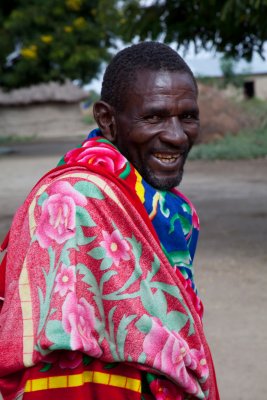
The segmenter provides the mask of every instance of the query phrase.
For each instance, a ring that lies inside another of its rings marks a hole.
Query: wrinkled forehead
[[[150,94],[155,92],[160,94],[161,92],[165,94],[169,93],[171,94],[177,91],[183,90],[187,90],[195,94],[197,98],[198,91],[196,83],[190,73],[184,70],[179,71],[159,70],[155,70],[144,69],[140,70],[137,70],[130,80],[127,91],[126,96],[133,94],[142,95]]]
[[[145,108],[157,104],[157,107],[172,108],[181,103],[180,101],[190,103],[190,108],[197,108],[197,91],[195,83],[191,75],[184,71],[170,71],[162,70],[156,71],[144,70],[137,73],[135,79],[124,96],[123,107],[122,112],[139,112],[144,111]]]

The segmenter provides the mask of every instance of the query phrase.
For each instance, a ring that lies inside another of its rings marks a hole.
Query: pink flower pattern
[[[86,163],[91,165],[103,167],[107,171],[113,173],[117,173],[122,170],[125,166],[127,161],[124,156],[111,146],[103,142],[97,143],[97,148],[94,140],[89,140],[84,142],[82,147],[75,149],[70,151],[65,155],[64,160],[67,164],[77,163]]]
[[[179,390],[177,386],[175,386],[172,382],[165,380],[160,379],[156,379],[151,382],[150,387],[152,393],[155,397],[156,400],[184,400],[184,397]]]
[[[194,349],[191,350],[191,361],[189,365],[192,370],[196,371],[200,375],[201,379],[203,382],[207,379],[209,375],[209,371],[207,361],[205,355],[203,346],[201,346],[200,350]]]
[[[152,318],[152,327],[150,331],[146,336],[143,345],[143,349],[147,356],[147,360],[151,362],[154,368],[163,372],[170,376],[178,382],[180,386],[186,390],[186,392],[196,395],[200,389],[196,382],[195,376],[191,374],[189,370],[199,373],[200,377],[207,378],[208,374],[207,364],[204,355],[204,351],[191,350],[185,340],[180,335],[173,331],[168,331],[157,318]]]
[[[68,369],[66,368],[74,369],[77,367],[81,364],[83,360],[83,356],[81,352],[67,351],[54,351],[45,356],[45,357],[42,361],[49,364],[58,364],[61,369]]]
[[[60,181],[53,184],[49,190],[50,195],[44,202],[42,206],[42,213],[36,231],[36,236],[39,243],[42,248],[47,248],[55,241],[61,244],[75,235],[76,228],[75,224],[76,206],[85,206],[87,202],[86,197],[73,188],[70,183],[64,181]]]
[[[130,259],[130,257],[129,253],[130,247],[126,240],[121,238],[121,234],[118,230],[114,230],[110,235],[107,231],[102,231],[104,240],[100,242],[100,244],[106,251],[108,257],[112,258],[115,265],[118,266],[120,261],[120,259],[126,260],[126,261]]]
[[[69,290],[74,292],[76,280],[75,267],[76,266],[66,266],[66,265],[62,263],[61,268],[56,277],[55,280],[56,281],[55,292],[59,292],[59,294],[61,297],[65,296],[68,291]]]
[[[94,308],[89,304],[85,298],[77,299],[76,295],[72,292],[69,292],[63,304],[62,309],[62,322],[63,328],[70,336],[70,344],[72,350],[80,350],[85,352],[89,355],[96,358],[101,356],[102,351],[97,341],[93,335],[93,333],[95,330],[96,321],[94,312]]]

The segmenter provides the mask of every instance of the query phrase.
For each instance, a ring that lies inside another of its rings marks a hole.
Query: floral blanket
[[[144,191],[140,175],[115,148],[103,138],[96,137],[85,142],[82,147],[70,152],[65,156],[63,164],[43,177],[17,212],[11,228],[6,263],[5,300],[0,316],[0,386],[4,399],[27,398],[26,393],[34,390],[31,371],[54,354],[61,352],[85,356],[103,363],[114,363],[163,378],[149,388],[156,399],[160,393],[172,393],[172,399],[219,399],[211,356],[204,335],[200,316],[201,312],[193,284],[188,285],[187,280],[193,277],[188,272],[185,277],[181,272],[190,270],[186,249],[182,249],[184,257],[179,257],[164,247],[153,224],[153,216],[159,208],[168,214],[168,197],[161,193],[154,193],[152,197],[152,209],[149,215],[140,197]],[[170,226],[173,231],[178,223],[189,244],[194,232],[193,228],[188,226],[183,215],[175,215]],[[185,198],[177,192],[173,192],[172,197],[176,197],[194,225],[195,212]],[[56,389],[39,381],[35,399],[40,390]],[[91,382],[87,374],[82,383]],[[72,386],[67,378],[65,387]],[[172,255],[174,261],[172,267],[169,259]]]

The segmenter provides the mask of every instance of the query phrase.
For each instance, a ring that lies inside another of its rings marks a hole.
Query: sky
[[[179,54],[181,54],[189,66],[196,77],[199,76],[203,77],[208,76],[217,77],[222,75],[220,67],[220,59],[223,54],[203,50],[196,54],[194,52],[193,46],[191,46],[188,51],[186,55],[183,55],[183,51],[179,51]],[[267,73],[267,44],[266,44],[264,49],[264,53],[266,60],[263,60],[258,54],[254,54],[251,62],[249,63],[244,60],[239,61],[235,65],[235,73]],[[85,90],[94,90],[99,93],[101,89],[101,85],[103,74],[102,72],[97,79],[93,79],[90,84],[85,86]],[[171,47],[175,48],[175,45],[171,46]],[[121,44],[121,50],[123,47]]]
[[[223,75],[220,68],[220,59],[223,54],[205,51],[201,51],[199,54],[195,55],[192,48],[184,58],[190,67],[193,73],[197,76],[211,76],[215,77]],[[246,60],[241,60],[235,64],[235,73],[267,73],[267,44],[264,50],[266,60],[263,60],[259,55],[255,53],[250,63],[245,61]]]

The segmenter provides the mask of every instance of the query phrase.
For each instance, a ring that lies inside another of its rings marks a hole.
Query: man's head
[[[167,190],[179,184],[182,178],[183,166],[188,153],[198,134],[199,129],[197,99],[197,85],[191,70],[179,55],[169,47],[163,44],[154,42],[144,42],[125,49],[118,53],[113,59],[105,72],[101,94],[101,100],[94,105],[94,115],[103,135],[117,146],[122,153],[135,167],[147,182],[158,189]]]
[[[162,70],[178,72],[187,72],[191,77],[197,90],[197,85],[191,70],[179,54],[168,46],[164,44],[156,42],[143,42],[124,49],[115,55],[111,62],[108,66],[104,74],[101,92],[101,99],[111,105],[118,111],[122,111],[125,103],[125,95],[135,82],[137,72],[143,70],[158,71]]]

